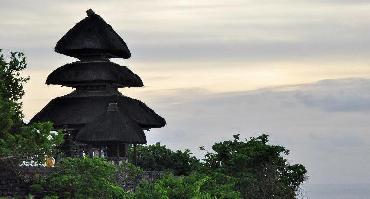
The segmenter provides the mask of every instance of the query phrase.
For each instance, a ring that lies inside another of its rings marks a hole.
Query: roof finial
[[[95,15],[95,13],[92,9],[88,9],[86,12],[89,17],[93,15]]]

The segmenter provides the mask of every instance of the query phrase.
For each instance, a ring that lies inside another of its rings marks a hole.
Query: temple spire
[[[76,88],[73,92],[64,96],[58,97],[49,102],[44,108],[31,119],[31,123],[43,121],[51,121],[56,129],[67,128],[70,141],[63,147],[67,150],[77,148],[85,152],[96,147],[102,150],[107,150],[109,156],[115,156],[119,157],[126,156],[126,153],[120,153],[123,148],[125,152],[130,144],[141,144],[146,143],[145,130],[162,127],[166,124],[165,120],[142,102],[122,95],[117,88],[130,87],[142,87],[143,83],[140,77],[131,71],[128,67],[119,65],[109,60],[111,58],[129,58],[131,54],[126,44],[120,36],[98,15],[92,9],[86,11],[87,17],[80,21],[59,40],[55,48],[56,52],[79,59],[79,61],[63,65],[52,72],[48,77],[46,83]]]

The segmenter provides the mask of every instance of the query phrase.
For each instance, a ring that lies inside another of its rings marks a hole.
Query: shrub
[[[161,143],[157,143],[153,145],[143,145],[137,146],[137,156],[135,161],[132,149],[130,149],[130,162],[136,162],[136,165],[146,170],[151,171],[170,171],[177,175],[189,175],[192,171],[197,170],[200,165],[199,160],[190,153],[190,150],[180,151],[181,150],[173,151],[169,149],[164,145],[159,144]]]
[[[129,194],[120,187],[115,178],[116,170],[116,166],[100,158],[66,158],[56,166],[58,167],[56,172],[42,180],[41,184],[49,196],[57,196],[61,198],[128,198]]]
[[[153,199],[170,199],[174,198],[179,199],[204,198],[212,198],[227,199],[240,198],[239,192],[235,191],[234,186],[235,184],[230,180],[226,179],[222,182],[214,176],[209,176],[196,173],[192,174],[188,176],[175,176],[169,173],[170,174],[165,175],[160,179],[152,183],[145,181],[141,182],[137,188],[135,192],[135,198],[140,199],[152,198]]]

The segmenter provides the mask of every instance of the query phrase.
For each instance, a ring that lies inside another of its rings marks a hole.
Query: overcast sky
[[[29,63],[26,74],[31,76],[31,81],[27,84],[24,105],[25,116],[28,120],[53,98],[68,93],[72,89],[55,86],[46,86],[44,82],[48,74],[56,68],[75,59],[53,52],[56,42],[76,23],[86,16],[85,11],[90,8],[103,17],[125,40],[132,53],[132,59],[112,61],[128,66],[144,80],[145,88],[123,89],[123,93],[142,100],[168,120],[168,126],[147,133],[149,143],[161,142],[175,149],[189,148],[199,155],[198,147],[204,145],[208,150],[214,142],[232,138],[233,134],[240,133],[243,139],[265,133],[270,135],[271,143],[284,145],[291,150],[290,161],[294,163],[302,163],[309,169],[309,183],[370,183],[370,2],[363,0],[183,0],[135,0],[100,1],[96,0],[20,1],[1,0],[0,15],[0,47],[7,52],[14,50],[25,52]]]

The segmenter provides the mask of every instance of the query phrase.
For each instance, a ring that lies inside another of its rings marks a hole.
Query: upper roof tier
[[[96,14],[90,9],[86,11],[88,16],[84,19],[78,23],[63,36],[57,43],[55,50],[56,52],[83,60],[88,59],[93,59],[122,58],[127,59],[131,57],[131,53],[126,44],[120,36],[114,31],[112,27],[103,20],[100,16]]]
[[[72,87],[76,87],[83,84],[87,84],[92,85],[109,83],[119,88],[126,87],[142,87],[143,83],[139,76],[134,73],[125,66],[121,66],[115,63],[109,61],[105,61],[83,62],[78,61],[64,65],[58,68],[51,73],[46,80],[46,84],[60,85]]]

